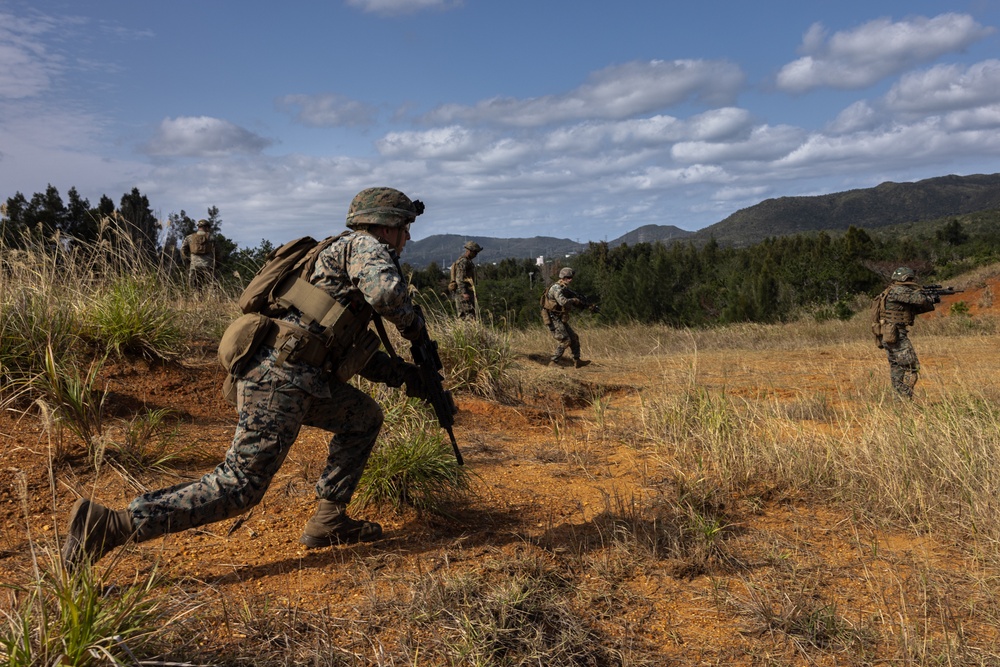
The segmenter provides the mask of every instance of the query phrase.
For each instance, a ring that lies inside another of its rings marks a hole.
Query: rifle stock
[[[444,389],[441,371],[443,366],[438,353],[438,345],[436,341],[431,340],[425,329],[420,338],[411,342],[411,356],[418,369],[423,387],[427,395],[426,401],[433,409],[440,426],[447,432],[458,464],[465,465],[453,432],[454,416],[458,411],[450,390]],[[419,307],[415,307],[419,316],[423,317]]]

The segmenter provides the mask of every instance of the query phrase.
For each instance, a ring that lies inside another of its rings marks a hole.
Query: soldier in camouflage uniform
[[[474,241],[469,241],[464,246],[464,254],[454,262],[451,268],[451,278],[458,317],[464,319],[475,319],[477,312],[477,304],[475,287],[476,281],[475,266],[473,262],[478,253],[482,251],[482,247]]]
[[[239,416],[235,436],[223,462],[201,479],[146,493],[134,499],[126,509],[115,511],[85,499],[78,500],[71,511],[69,528],[63,550],[64,561],[71,567],[84,560],[95,561],[111,549],[130,540],[138,542],[241,515],[256,505],[262,498],[304,424],[332,432],[327,463],[315,487],[320,507],[306,525],[300,541],[308,547],[376,540],[383,534],[380,524],[348,517],[346,510],[383,423],[383,411],[373,398],[351,385],[333,377],[322,367],[296,358],[296,351],[262,345],[239,371],[236,385]],[[353,199],[346,222],[350,229],[319,254],[309,282],[340,302],[378,315],[392,323],[408,341],[420,337],[426,326],[414,309],[397,258],[410,237],[409,226],[423,211],[424,205],[391,188],[369,188]],[[420,379],[414,366],[378,352],[362,370],[361,375],[399,388],[405,382],[408,395],[421,396]],[[294,306],[283,319],[308,331],[320,324],[304,322]]]
[[[876,299],[876,340],[879,347],[885,349],[889,363],[892,386],[900,396],[912,399],[919,372],[919,365],[916,353],[908,336],[908,327],[913,325],[917,314],[934,311],[935,304],[940,301],[940,297],[925,293],[915,281],[916,273],[908,267],[899,267],[891,276],[892,283]]]
[[[550,365],[558,363],[568,346],[570,348],[575,367],[579,368],[591,363],[581,359],[580,339],[569,323],[570,312],[574,309],[595,309],[583,297],[569,288],[575,273],[571,267],[563,267],[559,273],[559,280],[550,286],[543,297],[542,310],[543,321],[557,341],[557,346],[549,361]]]
[[[182,255],[188,262],[188,273],[189,285],[194,289],[200,290],[211,284],[214,278],[216,259],[216,246],[211,234],[211,226],[208,220],[198,220],[196,232],[185,237],[181,246]]]

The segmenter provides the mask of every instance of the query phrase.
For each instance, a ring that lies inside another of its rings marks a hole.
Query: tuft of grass
[[[57,361],[51,346],[46,351],[44,373],[36,377],[33,384],[40,397],[36,400],[43,407],[43,411],[51,415],[60,426],[64,426],[83,441],[90,456],[95,453],[97,441],[104,429],[104,404],[107,393],[97,388],[98,377],[103,361],[94,360],[85,374],[81,374],[80,369],[69,360]]]
[[[87,337],[100,348],[119,356],[130,354],[140,354],[152,359],[168,359],[176,356],[181,349],[187,337],[179,323],[179,317],[168,304],[163,287],[151,277],[122,276],[110,284],[107,289],[86,305],[83,318],[87,327]]]
[[[510,335],[476,320],[442,319],[434,323],[434,332],[439,344],[439,354],[446,369],[449,387],[457,391],[463,391],[492,400],[503,400],[509,398],[511,391],[511,384],[507,373],[513,357],[510,339]]]
[[[170,463],[180,458],[183,452],[172,447],[171,437],[177,432],[170,423],[175,412],[167,407],[137,414],[130,420],[124,421],[120,440],[111,442],[107,446],[104,454],[106,458],[116,463],[132,475],[145,472],[168,472]]]
[[[458,465],[451,447],[429,409],[418,401],[365,383],[374,391],[383,392],[381,404],[386,407],[385,426],[364,470],[352,503],[360,507],[390,507],[396,510],[411,507],[422,513],[441,514],[447,505],[465,496],[471,488],[471,474],[467,467]]]
[[[122,587],[105,588],[89,566],[78,567],[72,574],[63,569],[57,557],[51,558],[51,564],[43,568],[37,555],[33,560],[35,571],[33,580],[26,586],[5,585],[8,600],[0,612],[0,660],[11,667],[58,665],[137,664],[137,656],[142,655],[169,622],[165,617],[170,606],[165,596],[155,594],[160,581],[155,569],[146,577]]]

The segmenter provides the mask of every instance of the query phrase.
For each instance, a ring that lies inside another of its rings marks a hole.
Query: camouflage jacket
[[[453,279],[456,284],[456,291],[460,294],[467,293],[472,294],[476,279],[475,272],[475,266],[470,258],[463,256],[457,259],[453,266]]]
[[[911,282],[904,283],[894,283],[887,288],[884,307],[887,323],[896,324],[902,326],[912,326],[916,315],[934,310],[935,301],[933,297],[922,291],[921,286]]]
[[[586,307],[586,303],[582,297],[561,281],[557,281],[550,286],[546,292],[543,309],[555,314],[561,315],[564,322],[568,317],[569,312],[574,308],[582,309]]]
[[[366,306],[399,329],[404,329],[414,321],[415,313],[408,291],[408,284],[400,269],[396,255],[389,247],[367,232],[358,230],[346,233],[319,254],[309,282],[323,289],[332,297],[345,304],[349,302]],[[330,396],[325,375],[320,368],[303,364],[285,364],[292,367],[288,377],[293,384],[316,396]],[[282,319],[319,334],[317,325],[307,326],[302,322],[300,313],[294,307]]]

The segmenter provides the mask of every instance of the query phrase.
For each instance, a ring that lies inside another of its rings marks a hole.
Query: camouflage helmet
[[[575,270],[569,267],[563,267],[559,272],[559,279],[569,278],[573,278],[575,274]]]
[[[205,229],[207,230],[211,228],[211,225],[208,220],[202,219],[197,222],[197,229]]]
[[[916,276],[915,272],[911,268],[903,266],[896,269],[891,276],[891,280],[894,282],[909,282],[915,280]]]
[[[475,253],[478,253],[482,251],[482,247],[474,241],[469,241],[463,245],[464,249],[468,250]]]
[[[362,226],[375,225],[390,227],[401,227],[414,221],[424,210],[424,204],[418,200],[411,201],[405,194],[395,189],[386,187],[376,187],[363,190],[356,195],[350,205],[346,220],[346,226],[352,229]]]

